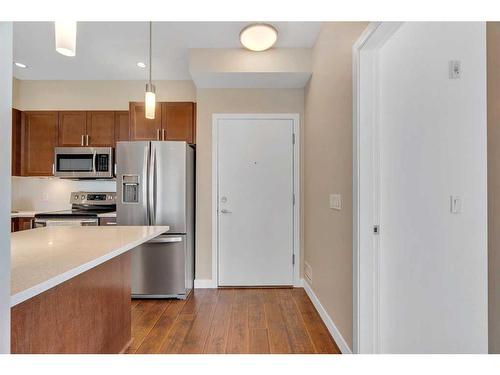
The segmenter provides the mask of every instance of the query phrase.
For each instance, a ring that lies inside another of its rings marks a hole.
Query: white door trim
[[[293,273],[294,277],[294,286],[302,286],[300,274],[301,267],[300,230],[300,209],[301,205],[300,198],[300,115],[296,113],[272,114],[212,114],[212,209],[212,278],[211,282],[213,287],[218,287],[219,283],[218,276],[218,217],[217,213],[218,201],[218,128],[219,120],[226,119],[281,119],[293,121],[293,129],[295,136],[295,142],[293,148],[293,159],[294,163],[293,174],[293,186],[295,198],[295,204],[293,210],[293,252],[295,257],[295,261]]]
[[[353,210],[353,353],[379,353],[379,338],[379,237],[373,234],[374,226],[379,224],[379,190],[378,185],[379,164],[378,141],[378,102],[379,98],[378,71],[378,52],[403,23],[397,22],[372,22],[353,46]]]

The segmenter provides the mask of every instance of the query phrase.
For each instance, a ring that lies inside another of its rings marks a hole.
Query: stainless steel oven
[[[61,178],[84,179],[110,178],[114,178],[114,162],[113,157],[114,152],[112,147],[55,147],[54,171],[54,175]]]
[[[71,193],[70,197],[71,209],[39,213],[35,214],[35,228],[41,227],[58,226],[96,226],[100,224],[101,216],[106,214],[110,214],[116,211],[116,192],[86,192],[78,191]]]

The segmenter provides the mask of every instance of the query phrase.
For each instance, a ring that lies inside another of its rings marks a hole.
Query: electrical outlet
[[[312,283],[312,268],[308,262],[305,262],[304,267],[304,273],[307,280],[311,285]]]
[[[340,210],[341,210],[342,206],[341,194],[330,194],[329,199],[329,206],[331,209]]]

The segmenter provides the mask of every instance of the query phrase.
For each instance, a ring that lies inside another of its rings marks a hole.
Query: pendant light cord
[[[151,85],[152,81],[152,21],[150,21],[149,24],[149,82]]]

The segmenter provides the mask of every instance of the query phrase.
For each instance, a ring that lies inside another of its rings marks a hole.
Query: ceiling
[[[26,64],[28,67],[24,69],[14,66],[14,76],[19,79],[32,80],[145,80],[147,76],[147,69],[139,69],[136,64],[140,61],[147,62],[148,50],[148,22],[78,22],[77,51],[75,58],[64,57],[55,51],[54,32],[54,22],[14,22],[14,61]],[[188,68],[188,48],[241,48],[239,41],[239,32],[249,22],[154,22],[153,27],[153,80],[178,80],[191,79]],[[317,22],[271,22],[280,31],[276,48],[311,48],[315,43],[321,24]]]

